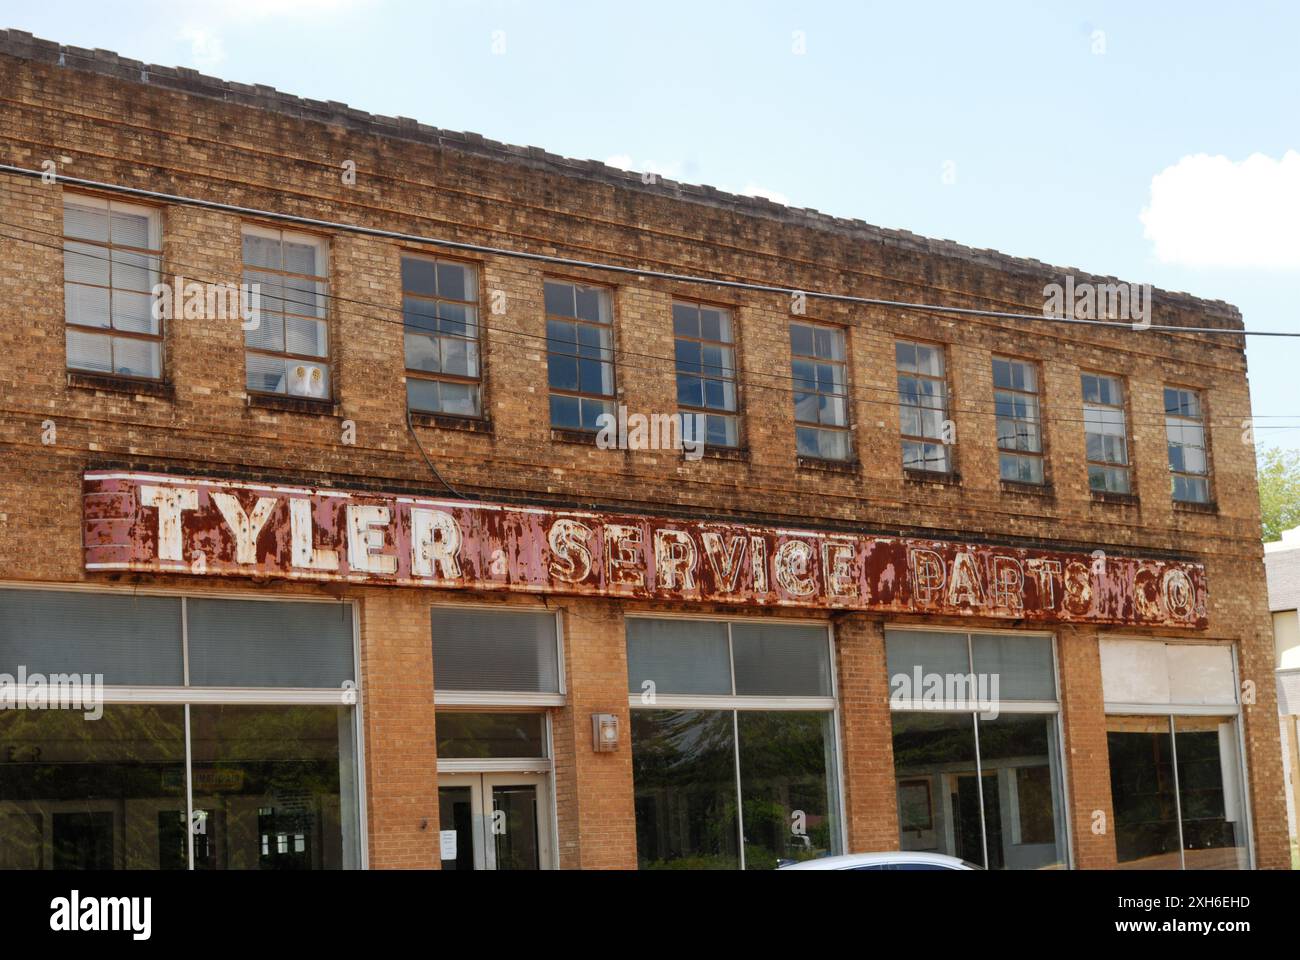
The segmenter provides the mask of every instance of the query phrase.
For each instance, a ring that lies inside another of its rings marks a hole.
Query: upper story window
[[[481,417],[481,374],[477,296],[477,270],[470,265],[415,256],[403,256],[401,262],[405,335],[405,359],[408,407],[412,410],[468,417]]]
[[[797,453],[802,456],[831,460],[849,460],[851,455],[851,441],[848,426],[848,396],[845,332],[840,328],[793,321],[790,326]]]
[[[940,346],[899,340],[896,344],[897,381],[900,404],[900,426],[903,468],[907,470],[947,473],[952,471],[949,441],[948,389],[946,379],[944,349]]]
[[[1123,384],[1119,378],[1100,374],[1082,373],[1087,468],[1090,488],[1095,491],[1127,494],[1131,492],[1129,451],[1127,446],[1125,405]]]
[[[1172,495],[1175,501],[1207,503],[1209,499],[1209,469],[1201,398],[1198,391],[1175,387],[1164,387],[1164,400],[1168,456],[1171,473]]]
[[[88,196],[64,195],[64,246],[66,345],[67,364],[70,369],[137,378],[161,379],[162,373],[162,322],[153,315],[152,289],[159,282],[161,253],[161,218],[158,210]]]
[[[693,303],[675,302],[673,308],[678,405],[683,417],[683,438],[702,440],[709,446],[736,447],[739,442],[734,335],[731,313],[725,309]],[[693,415],[704,415],[704,436],[696,437],[693,430],[695,420]]]
[[[596,419],[602,414],[615,414],[615,396],[612,299],[608,288],[558,280],[546,280],[544,293],[547,328],[548,378],[550,390],[550,414],[552,427],[596,432],[600,426]]]
[[[1044,480],[1043,452],[1039,400],[1038,370],[1035,364],[1025,361],[994,356],[992,366],[1001,479],[1025,483],[1042,484]]]
[[[243,283],[257,286],[260,294],[260,311],[245,333],[246,353],[246,387],[250,392],[322,399],[331,398],[327,319],[328,278],[326,244],[320,237],[248,225],[243,226]]]

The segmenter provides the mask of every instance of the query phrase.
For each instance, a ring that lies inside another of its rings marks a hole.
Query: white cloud
[[[1241,161],[1203,154],[1184,157],[1152,178],[1149,204],[1141,212],[1140,219],[1160,261],[1189,267],[1217,267],[1286,270],[1300,269],[1300,153],[1290,149],[1279,159],[1256,153]]]

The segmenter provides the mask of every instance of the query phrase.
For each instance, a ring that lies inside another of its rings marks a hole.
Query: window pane
[[[739,869],[734,722],[732,711],[675,711],[633,710],[630,716],[638,864],[641,869]]]
[[[183,681],[180,600],[172,598],[59,591],[0,589],[0,662],[5,672],[13,673],[21,665],[30,673],[102,674],[105,685],[181,685]]]
[[[892,713],[894,757],[900,828],[900,849],[932,851],[953,856],[981,865],[984,861],[973,715],[964,713]],[[984,790],[986,800],[997,791],[995,778],[985,777]]]
[[[990,869],[1037,869],[1066,866],[1064,812],[1061,790],[1062,778],[1054,715],[1001,714],[994,719],[978,716],[980,766],[987,784],[984,811]]]
[[[950,675],[966,675],[971,672],[966,634],[911,631],[886,631],[887,664],[892,684],[897,677],[905,677],[910,685],[915,686],[915,672],[919,668],[922,678],[927,674]]]
[[[437,751],[438,758],[455,759],[527,758],[546,757],[545,716],[540,713],[471,713],[451,711],[440,711],[436,713]]]
[[[736,691],[737,695],[770,696],[831,696],[831,667],[827,635],[824,627],[797,627],[737,621],[731,625]]]
[[[726,623],[711,621],[639,619],[627,620],[627,647],[629,692],[636,694],[731,694],[732,686]]]
[[[1180,808],[1181,812],[1185,869],[1247,869],[1248,857],[1238,749],[1235,723],[1231,719],[1210,717],[1176,717],[1174,722]]]
[[[100,719],[87,721],[79,711],[0,710],[0,739],[8,755],[0,782],[0,869],[106,870],[115,869],[177,869],[186,867],[184,706],[105,705]]]
[[[149,341],[118,337],[113,337],[112,342],[114,372],[125,376],[158,378],[161,374],[161,344],[157,341]]]
[[[107,373],[113,371],[111,337],[88,333],[72,329],[67,329],[67,363],[70,368]]]
[[[976,635],[971,637],[974,669],[975,673],[998,677],[999,698],[1009,700],[1056,700],[1056,695],[1052,643],[1051,638],[1008,634]]]
[[[110,291],[104,288],[73,283],[66,283],[65,288],[65,318],[68,323],[84,326],[107,328],[111,325]]]
[[[198,599],[187,600],[190,673],[191,684],[216,686],[340,688],[344,681],[354,680],[353,607],[349,604]]]
[[[435,607],[432,612],[434,683],[437,690],[456,690],[553,693],[559,692],[559,672],[555,615],[551,613],[462,609]]]
[[[838,852],[839,823],[836,802],[833,715],[825,712],[737,711],[740,782],[745,840],[745,868],[750,870],[775,868],[779,860],[805,860]]]
[[[1177,802],[1175,790],[1169,717],[1113,717],[1107,717],[1107,736],[1117,855],[1120,866],[1135,869],[1180,869]]]
[[[194,812],[201,815],[205,831],[195,837],[195,869],[296,870],[354,868],[359,866],[358,814],[351,708],[323,706],[265,706],[193,705],[191,713]]]

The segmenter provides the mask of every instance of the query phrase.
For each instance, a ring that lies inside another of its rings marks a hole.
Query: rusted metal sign
[[[1032,621],[1206,627],[1207,578],[1201,564],[926,540],[617,514],[435,500],[415,497],[114,472],[90,472],[84,476],[85,564],[87,571],[126,571],[349,582],[455,589],[490,590],[908,613],[957,614]]]

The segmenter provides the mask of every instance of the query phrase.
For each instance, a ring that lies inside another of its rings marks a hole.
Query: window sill
[[[748,448],[715,446],[710,446],[706,444],[703,449],[703,457],[736,462],[750,462],[750,452]]]
[[[960,486],[961,482],[960,474],[954,471],[950,472],[927,471],[904,468],[903,472],[905,480],[909,482],[937,486]]]
[[[1208,515],[1218,515],[1219,511],[1217,501],[1200,502],[1172,500],[1174,512],[1181,512]]]
[[[551,427],[551,441],[595,446],[597,442],[598,431],[588,431]]]
[[[1003,493],[1032,495],[1047,498],[1054,498],[1055,494],[1052,486],[1049,482],[1040,484],[1001,479],[999,484]]]
[[[66,377],[67,386],[72,388],[152,397],[169,400],[174,399],[175,389],[173,384],[161,381],[139,380],[130,378],[73,371],[68,371]]]
[[[798,468],[825,472],[855,475],[860,473],[861,465],[859,461],[849,461],[831,460],[801,455],[797,455],[797,464]]]
[[[273,411],[297,413],[320,416],[338,416],[338,406],[331,400],[247,393],[247,407]]]
[[[1091,499],[1095,503],[1103,503],[1124,506],[1137,506],[1140,498],[1135,494],[1127,494],[1090,490]]]
[[[410,411],[410,418],[412,425],[416,426],[492,435],[495,428],[490,420],[426,412]]]

